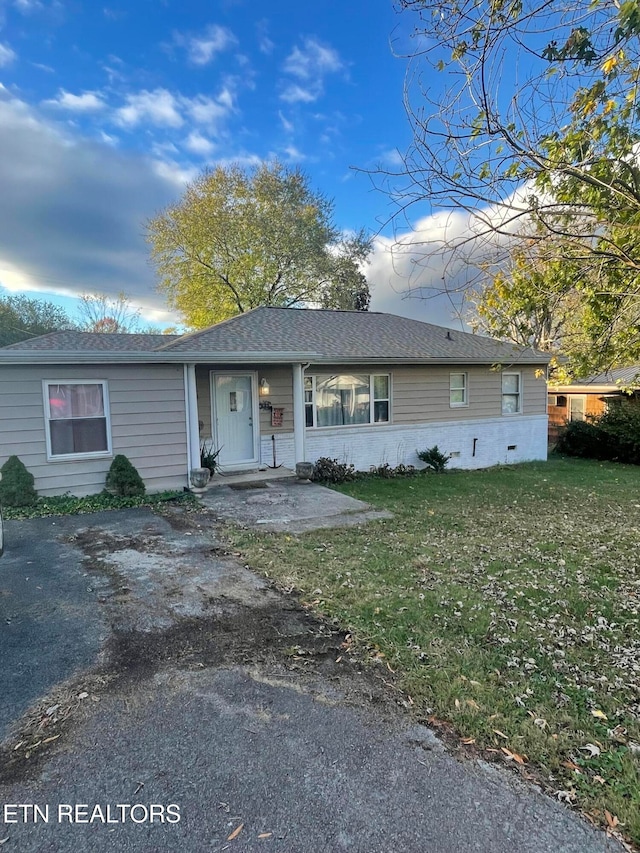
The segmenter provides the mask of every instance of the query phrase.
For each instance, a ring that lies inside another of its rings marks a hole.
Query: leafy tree
[[[369,302],[368,286],[359,268],[370,252],[370,243],[362,232],[346,240],[334,223],[332,202],[311,189],[307,176],[298,169],[289,169],[276,161],[244,172],[239,166],[221,167],[205,172],[188,185],[182,198],[147,223],[147,234],[159,279],[159,288],[190,327],[201,328],[259,306],[293,307],[303,305],[366,309]]]
[[[469,292],[468,298],[471,306],[468,322],[472,329],[523,346],[530,346],[540,350],[569,357],[574,368],[579,368],[584,360],[590,360],[591,342],[584,332],[586,308],[580,294],[580,287],[583,277],[580,267],[558,259],[553,253],[554,243],[550,240],[546,247],[550,252],[543,252],[541,244],[520,245],[517,251],[513,251],[508,266],[494,275],[492,281],[482,289]],[[561,372],[563,379],[568,379],[565,360]]]
[[[50,302],[28,297],[22,295],[0,296],[0,346],[5,346],[55,331],[73,328],[73,324],[66,312],[60,307]]]
[[[80,316],[80,328],[84,331],[103,333],[132,333],[138,331],[140,320],[140,309],[134,309],[129,298],[124,292],[120,292],[114,297],[99,293],[84,293],[79,298],[78,312]]]
[[[542,282],[544,289],[552,291],[560,264],[578,272],[573,286],[582,303],[581,328],[591,344],[591,356],[584,349],[581,371],[635,359],[640,356],[640,166],[637,155],[640,138],[640,1],[530,0],[513,3],[502,0],[447,0],[434,6],[424,0],[401,0],[402,13],[411,16],[418,50],[412,53],[405,100],[413,131],[413,142],[399,171],[391,177],[403,210],[414,201],[470,213],[471,230],[451,236],[448,246],[459,255],[486,242],[515,256],[533,241],[541,244],[544,261],[529,280],[523,272],[518,278],[525,291]],[[443,93],[432,99],[424,70],[443,73]]]

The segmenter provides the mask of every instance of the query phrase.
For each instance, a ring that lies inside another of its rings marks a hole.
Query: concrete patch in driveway
[[[372,509],[369,504],[314,483],[302,483],[294,479],[261,483],[253,490],[245,488],[238,491],[226,485],[212,489],[202,496],[203,504],[219,518],[257,528],[277,532],[302,533],[311,530],[354,525],[393,517],[388,511]]]

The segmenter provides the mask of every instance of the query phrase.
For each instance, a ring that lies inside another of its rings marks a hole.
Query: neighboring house
[[[610,405],[625,402],[638,402],[640,398],[640,365],[610,370],[567,385],[550,385],[548,391],[549,439],[553,442],[557,439],[560,429],[568,422],[574,420],[584,420],[589,416],[597,416],[603,414]]]
[[[469,468],[547,458],[546,354],[481,337],[383,313],[269,308],[259,308],[201,331],[179,337],[58,332],[0,349],[0,464],[16,453],[33,474],[40,495],[100,492],[113,455],[123,452],[139,470],[149,490],[186,487],[189,470],[200,465],[200,441],[210,439],[218,454],[222,473],[271,466],[275,447],[276,462],[292,469],[297,461],[313,461],[325,456],[351,463],[363,471],[380,464],[417,464],[416,451],[435,446],[452,455],[451,466]]]

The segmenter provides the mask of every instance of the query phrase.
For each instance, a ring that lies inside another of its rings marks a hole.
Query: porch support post
[[[296,463],[305,461],[305,415],[304,392],[304,379],[303,366],[300,362],[293,365],[293,411],[294,433],[294,454]]]
[[[186,380],[185,389],[187,412],[188,445],[189,451],[189,468],[199,468],[201,464],[200,455],[200,443],[199,424],[196,381],[195,364],[186,364]]]

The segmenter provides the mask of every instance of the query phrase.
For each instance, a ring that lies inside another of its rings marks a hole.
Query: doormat
[[[228,484],[230,489],[243,491],[244,490],[261,489],[267,488],[266,482],[262,481],[258,482],[238,483],[232,484]]]

